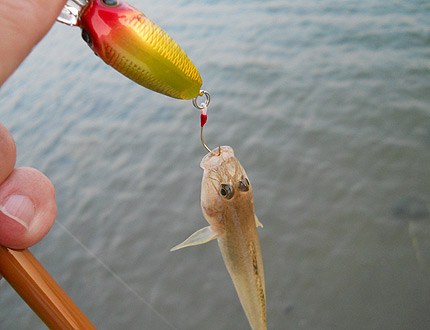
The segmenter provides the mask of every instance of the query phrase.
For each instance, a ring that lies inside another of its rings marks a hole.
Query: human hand
[[[30,168],[14,168],[16,159],[16,149],[14,140],[8,130],[0,122],[0,245],[20,249],[30,247],[42,239],[50,229],[55,221],[56,213],[55,195],[53,186],[47,177],[37,170]],[[49,30],[67,0],[2,0],[0,7],[0,87]]]
[[[39,241],[45,236],[52,226],[55,220],[56,214],[56,207],[54,187],[48,178],[40,172],[32,168],[24,167],[14,169],[16,154],[15,142],[7,129],[0,122],[0,245],[20,249],[30,247]]]
[[[54,23],[65,4],[68,0],[1,0],[0,7],[0,87],[5,81],[12,74],[33,48],[46,34]]]

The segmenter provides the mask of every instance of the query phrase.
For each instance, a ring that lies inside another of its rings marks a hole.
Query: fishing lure
[[[200,90],[202,79],[197,69],[183,50],[168,34],[136,8],[123,1],[117,0],[73,0],[66,4],[57,20],[68,25],[81,27],[82,37],[92,50],[106,63],[133,81],[153,91],[178,99],[191,99],[201,95]]]

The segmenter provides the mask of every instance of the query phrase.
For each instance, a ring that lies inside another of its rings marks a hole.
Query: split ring
[[[199,95],[192,99],[192,104],[193,102],[194,107],[202,111],[203,107],[197,104],[197,98],[204,95],[206,99],[204,103],[206,107],[208,107],[210,102],[210,94],[206,91],[201,89]]]

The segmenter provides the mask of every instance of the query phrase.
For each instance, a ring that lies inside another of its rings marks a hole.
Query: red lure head
[[[120,25],[120,17],[124,17],[126,14],[138,10],[125,2],[115,0],[90,0],[82,9],[79,15],[78,25],[82,30],[82,38],[99,57],[103,51],[103,45],[114,38],[115,29]]]

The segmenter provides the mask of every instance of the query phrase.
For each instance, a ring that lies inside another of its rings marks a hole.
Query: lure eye
[[[245,191],[243,192],[249,191],[249,186],[250,184],[248,179],[243,177],[242,177],[241,181],[239,183],[239,188],[237,188],[241,191]]]
[[[83,28],[82,33],[81,35],[83,39],[90,47],[92,46],[92,42],[91,38],[89,34],[86,30],[85,31]]]
[[[102,0],[102,1],[106,6],[113,7],[118,6],[119,2],[118,0]]]
[[[221,185],[220,194],[227,199],[231,199],[232,198],[234,193],[231,187],[232,186],[230,186],[226,184],[223,184]]]

